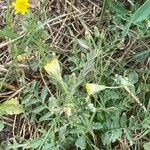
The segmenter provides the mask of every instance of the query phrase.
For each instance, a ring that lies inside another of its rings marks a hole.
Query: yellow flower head
[[[12,3],[12,4],[15,9],[15,14],[16,14],[20,13],[24,15],[26,13],[27,13],[30,6],[29,0],[14,0],[16,1]]]
[[[59,63],[57,58],[53,58],[51,61],[44,66],[45,71],[51,76],[54,77],[55,76],[59,76],[60,78],[61,74],[61,71]]]
[[[90,93],[91,89],[91,84],[90,83],[86,83],[86,89],[87,93]]]
[[[89,95],[94,94],[107,88],[106,86],[92,83],[86,83],[86,90]]]

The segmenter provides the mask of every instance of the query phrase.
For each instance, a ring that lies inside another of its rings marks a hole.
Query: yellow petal
[[[26,13],[27,13],[30,6],[29,0],[14,0],[16,1],[12,3],[12,7],[13,6],[15,10],[15,14],[20,13],[24,15]]]
[[[53,77],[54,76],[61,75],[61,71],[59,63],[57,58],[53,58],[51,61],[44,66],[45,71],[51,76]]]

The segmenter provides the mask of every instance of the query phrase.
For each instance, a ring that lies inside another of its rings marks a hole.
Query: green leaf
[[[57,150],[57,148],[52,144],[46,143],[45,145],[44,143],[42,150]]]
[[[93,129],[98,130],[103,128],[102,124],[98,122],[94,123],[93,124]]]
[[[40,139],[36,138],[38,139],[31,140],[30,143],[28,141],[27,144],[26,148],[38,149],[38,148],[41,144],[43,140],[42,138]]]
[[[143,21],[148,18],[148,17],[150,13],[150,0],[147,0],[137,11],[133,14],[129,20],[130,20],[125,27],[123,31],[122,36],[124,37],[128,34],[130,27],[132,24],[133,23],[139,23]]]
[[[35,106],[37,107],[33,109],[32,112],[35,113],[39,113],[46,108],[42,105],[40,106]]]
[[[135,92],[135,88],[133,84],[131,83],[127,77],[123,77],[118,75],[116,75],[116,77],[115,81],[117,81],[117,83],[124,87],[128,87],[132,92]]]
[[[17,34],[11,30],[6,28],[2,29],[4,30],[0,30],[0,37],[6,37],[12,39],[16,38],[17,36]]]
[[[1,104],[0,105],[0,115],[8,115],[19,114],[23,112],[23,108],[21,104],[20,106],[18,99],[17,101],[17,98],[13,98],[10,100],[6,101]]]
[[[4,122],[0,120],[0,131],[2,131],[4,127]]]
[[[29,106],[33,105],[40,102],[41,103],[38,98],[32,98],[32,100],[31,98],[29,102],[25,104],[26,107]]]
[[[75,143],[75,145],[80,148],[81,148],[81,150],[85,149],[86,147],[86,142],[84,136],[80,136]]]
[[[138,82],[138,80],[139,76],[138,76],[137,72],[133,71],[134,72],[130,72],[128,76],[128,79],[130,83],[134,84]]]
[[[43,87],[41,93],[41,98],[44,102],[48,93],[47,88],[45,87]]]
[[[122,33],[122,37],[125,37],[128,33],[130,29],[131,23],[128,23],[124,28],[123,32]]]
[[[90,48],[85,40],[81,39],[79,39],[77,40],[80,46],[86,49],[89,49]]]
[[[123,20],[127,20],[129,18],[127,17],[128,13],[127,8],[126,10],[123,4],[124,3],[118,2],[114,2],[116,3],[112,3],[110,6],[113,12],[114,11],[115,11],[117,15],[123,19]]]
[[[150,58],[150,50],[148,49],[149,50],[144,50],[141,52],[136,54],[133,58],[135,61],[140,62],[144,62],[149,56]]]
[[[126,129],[124,129],[124,131],[128,140],[129,140],[131,146],[132,144],[133,146],[134,142],[133,139],[131,135],[131,131]]]
[[[123,113],[123,114],[120,120],[120,126],[123,128],[127,127],[127,118],[126,113]]]
[[[48,107],[53,108],[58,107],[58,103],[57,99],[53,98],[55,97],[50,97],[48,101]]]
[[[144,145],[144,150],[150,150],[150,142],[146,143]]]
[[[49,118],[53,115],[52,114],[51,112],[47,112],[46,114],[42,115],[42,117],[38,120],[41,121],[50,120],[52,118]]]
[[[59,137],[61,140],[65,140],[65,135],[67,127],[66,126],[62,126],[61,128],[60,126],[59,133]]]
[[[132,18],[132,22],[135,23],[141,22],[148,18],[148,17],[150,13],[150,0],[148,0],[133,14]]]
[[[111,138],[110,140],[111,134],[112,133],[107,132],[103,134],[102,137],[102,141],[104,145],[112,143],[111,142]]]
[[[114,142],[119,139],[122,135],[122,130],[120,129],[115,130],[117,129],[111,131],[105,132],[102,136],[102,141],[104,145],[107,145],[112,143],[113,142]]]
[[[116,130],[115,133],[114,131],[110,138],[112,142],[114,142],[121,137],[122,133],[123,132],[119,129],[120,130]]]
[[[117,93],[114,91],[106,90],[104,94],[104,98],[105,102],[110,100],[114,100],[119,99],[119,97],[118,93]]]
[[[129,119],[129,127],[137,126],[136,125],[136,121],[134,116],[131,116]]]
[[[33,95],[30,93],[29,93],[25,95],[22,101],[22,104],[28,104],[28,102],[30,102],[32,98]]]

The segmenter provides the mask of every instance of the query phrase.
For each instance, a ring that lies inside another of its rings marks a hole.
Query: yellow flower
[[[89,95],[94,94],[107,88],[109,88],[107,86],[96,84],[90,83],[86,83],[86,90]]]
[[[26,13],[27,13],[30,6],[29,0],[14,0],[16,1],[12,3],[12,4],[15,9],[15,14],[16,14],[20,13],[24,15]]]
[[[61,77],[61,71],[59,63],[57,58],[53,58],[50,62],[45,65],[44,68],[49,75],[53,77],[57,76],[60,77]]]

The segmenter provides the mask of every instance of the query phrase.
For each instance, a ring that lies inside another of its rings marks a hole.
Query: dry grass
[[[119,34],[122,30],[116,28],[114,31],[113,16],[107,9],[107,5],[99,0],[54,0],[44,1],[42,5],[36,0],[31,0],[31,10],[35,18],[39,24],[39,30],[37,26],[37,30],[40,32],[43,28],[47,35],[40,38],[42,45],[46,50],[42,53],[38,52],[37,47],[33,44],[27,45],[30,50],[31,54],[34,54],[36,59],[43,65],[42,59],[45,55],[50,56],[49,52],[54,52],[59,55],[59,58],[64,68],[63,70],[63,74],[69,74],[73,73],[68,69],[72,62],[69,62],[68,58],[71,58],[74,53],[72,51],[77,40],[86,36],[87,31],[93,35],[94,27],[99,29],[103,36],[101,48],[107,51],[103,56],[99,56],[102,61],[101,65],[106,64],[106,68],[109,73],[110,70],[109,76],[105,76],[105,69],[104,72],[104,78],[110,78],[110,82],[112,80],[110,76],[119,72],[126,75],[125,69],[131,70],[134,69],[141,74],[140,78],[141,86],[149,84],[150,81],[148,77],[149,62],[149,58],[143,62],[139,62],[132,58],[134,55],[143,51],[143,49],[149,49],[149,36],[138,36],[133,26],[129,35],[122,39]],[[6,18],[7,14],[7,3],[4,1],[0,1],[0,29],[7,28],[8,24],[10,23],[14,31],[18,36],[14,38],[7,38],[4,36],[0,36],[0,101],[2,102],[6,100],[17,96],[17,97],[21,98],[27,86],[32,84],[33,79],[37,81],[40,91],[45,84],[50,94],[58,95],[54,92],[56,90],[53,84],[49,83],[49,79],[45,73],[41,71],[41,69],[33,71],[32,68],[28,62],[16,63],[12,56],[13,56],[12,50],[15,42],[16,50],[22,43],[21,42],[27,41],[28,35],[26,35],[22,29],[22,22],[24,21],[24,17],[20,15],[18,16],[13,15],[11,22],[8,22]],[[32,138],[39,138],[41,135],[38,130],[38,123],[32,122],[31,119],[21,115],[14,115],[12,116],[3,116],[2,119],[6,123],[6,127],[0,133],[0,139],[1,141],[9,139],[16,136],[21,141]],[[115,149],[121,149],[123,150],[130,149],[129,143],[126,138],[123,137],[111,146]],[[80,60],[89,52],[88,50],[84,53],[76,51],[75,55],[79,55]],[[97,135],[93,135],[94,138],[97,138],[95,143],[102,148],[104,147],[98,144],[101,139]],[[126,1],[121,1],[126,8],[130,10],[130,3]],[[130,115],[137,108],[134,106],[127,111]],[[47,122],[40,125],[45,129],[49,129]],[[139,131],[135,131],[134,137],[138,138],[140,135]],[[138,93],[139,98],[148,93],[146,91],[144,94]],[[100,69],[98,69],[96,73],[94,73],[99,75]],[[13,9],[10,7],[11,13],[9,14],[13,14]],[[99,79],[92,79],[99,82]],[[23,86],[23,82],[28,83]],[[83,90],[78,93],[82,94]],[[89,64],[84,63],[88,66]]]

